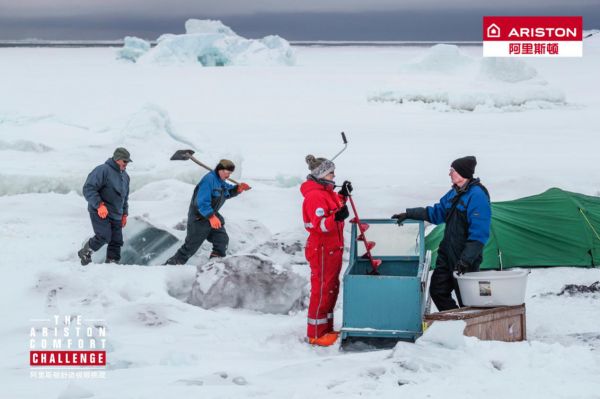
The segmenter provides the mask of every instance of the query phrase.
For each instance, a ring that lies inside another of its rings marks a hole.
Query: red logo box
[[[80,367],[85,366],[106,366],[106,351],[30,351],[30,366],[52,366],[56,367],[63,366],[76,366]]]
[[[483,21],[483,57],[539,56],[546,57],[581,57],[583,48],[583,18],[579,16],[559,16],[555,17],[543,16],[484,16]]]

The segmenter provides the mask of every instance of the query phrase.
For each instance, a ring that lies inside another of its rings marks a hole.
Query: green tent
[[[484,249],[483,261],[480,269],[494,269],[516,267],[537,267],[560,266],[592,267],[600,265],[600,198],[566,191],[556,188],[551,188],[544,193],[512,201],[496,202],[492,203],[492,218],[490,238]],[[437,256],[437,249],[444,235],[444,225],[439,225],[425,238],[426,249],[432,251],[432,264],[434,267]]]

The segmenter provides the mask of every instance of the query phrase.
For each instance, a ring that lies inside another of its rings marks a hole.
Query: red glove
[[[209,222],[211,226],[211,228],[216,229],[218,229],[222,227],[221,221],[219,219],[216,215],[212,215],[209,219]]]
[[[245,191],[250,190],[251,188],[248,184],[244,183],[240,183],[237,188],[237,192],[240,193],[244,192]]]
[[[127,219],[128,215],[127,214],[123,214],[121,221],[121,226],[124,227],[125,227],[127,223]]]
[[[101,219],[105,219],[108,215],[108,210],[104,203],[102,201],[97,209],[97,213],[98,215]]]

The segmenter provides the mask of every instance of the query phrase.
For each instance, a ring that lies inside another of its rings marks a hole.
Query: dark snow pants
[[[95,252],[99,250],[104,245],[108,243],[106,259],[108,260],[119,261],[121,257],[121,248],[123,245],[123,239],[121,221],[120,219],[113,219],[109,217],[102,219],[98,216],[97,212],[89,212],[92,225],[95,234],[89,241],[90,248]]]
[[[224,226],[224,219],[218,214],[217,214],[223,225],[220,229],[214,229],[210,226],[210,222],[206,219],[188,219],[187,228],[187,232],[184,244],[178,250],[174,256],[170,260],[177,264],[185,264],[189,258],[193,256],[198,250],[203,242],[207,239],[213,246],[212,251],[214,255],[224,257],[226,254],[229,238]]]
[[[432,299],[439,311],[443,311],[458,308],[458,306],[452,297],[452,292],[454,289],[460,304],[461,302],[457,282],[453,275],[453,270],[449,270],[448,268],[436,266],[432,274],[430,284],[430,294]]]

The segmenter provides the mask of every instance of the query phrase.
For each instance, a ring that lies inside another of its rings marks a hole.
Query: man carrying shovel
[[[224,226],[225,220],[219,212],[225,201],[236,196],[244,191],[249,190],[250,186],[245,183],[233,185],[226,182],[235,169],[234,162],[222,158],[213,170],[206,174],[195,188],[191,200],[188,213],[187,232],[184,244],[177,250],[176,254],[166,261],[165,265],[182,265],[197,252],[204,240],[208,240],[213,246],[210,258],[225,257],[229,239]],[[185,150],[178,151],[171,159],[176,160],[193,159],[193,161],[206,168],[206,166],[192,157],[193,151]],[[184,155],[178,156],[180,152]]]

